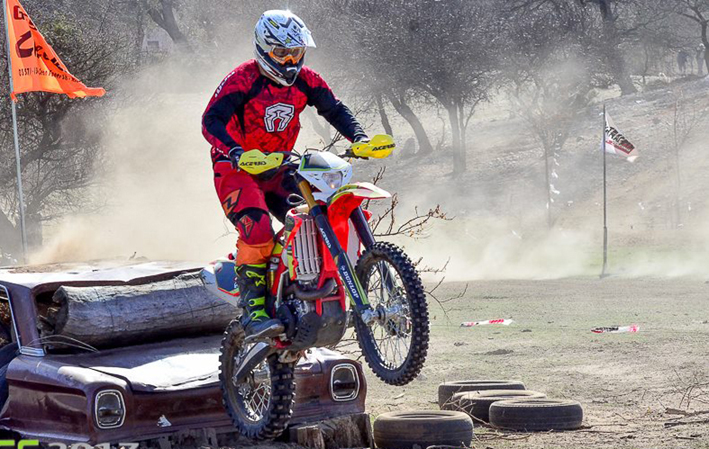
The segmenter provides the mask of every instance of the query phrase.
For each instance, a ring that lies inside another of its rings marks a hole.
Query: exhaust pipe
[[[315,301],[319,299],[324,298],[332,294],[337,287],[337,282],[330,277],[320,289],[304,291],[298,284],[292,284],[286,289],[286,293],[295,295],[299,299],[306,301]]]

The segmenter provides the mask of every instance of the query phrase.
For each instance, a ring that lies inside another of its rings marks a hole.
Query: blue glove
[[[238,146],[231,149],[228,154],[229,158],[234,169],[238,169],[239,160],[242,155],[243,155],[244,151],[242,147]]]

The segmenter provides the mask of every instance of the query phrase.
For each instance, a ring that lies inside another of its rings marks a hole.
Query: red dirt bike
[[[390,155],[395,146],[391,136],[379,135],[367,143],[356,143],[341,157],[326,151],[311,151],[301,156],[291,152],[264,154],[257,150],[248,151],[240,158],[239,167],[256,177],[286,169],[286,176],[293,176],[299,192],[291,195],[288,202],[294,207],[288,212],[283,230],[278,233],[267,276],[269,296],[267,303],[269,310],[284,324],[285,332],[275,339],[261,340],[247,339],[240,320],[234,320],[227,329],[222,343],[220,375],[224,404],[236,428],[247,437],[258,439],[275,438],[281,434],[289,422],[295,392],[294,369],[296,363],[309,348],[334,346],[341,341],[350,323],[354,327],[360,347],[369,366],[380,379],[391,385],[406,385],[418,375],[425,361],[429,342],[429,320],[424,290],[417,271],[408,256],[398,247],[390,243],[376,242],[368,223],[371,214],[361,208],[362,201],[389,198],[391,194],[370,183],[349,183],[352,176],[352,165],[345,158],[381,158]],[[217,261],[202,272],[205,283],[226,300],[239,305],[238,290],[234,278],[234,263],[232,258]]]

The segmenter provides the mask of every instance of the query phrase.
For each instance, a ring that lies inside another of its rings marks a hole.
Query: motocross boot
[[[241,265],[236,267],[236,280],[240,291],[241,303],[244,308],[244,312],[242,315],[242,323],[247,337],[262,338],[269,338],[278,336],[284,332],[284,327],[280,320],[271,318],[266,311],[266,295],[267,291],[266,278],[266,264],[259,265]]]

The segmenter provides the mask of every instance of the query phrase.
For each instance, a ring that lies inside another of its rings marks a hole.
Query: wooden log
[[[211,334],[223,331],[231,320],[237,316],[239,309],[208,292],[198,274],[181,275],[175,279],[142,285],[128,286],[60,287],[53,296],[54,306],[50,308],[42,326],[42,337],[59,335],[76,339],[98,348],[117,347],[169,338]]]

